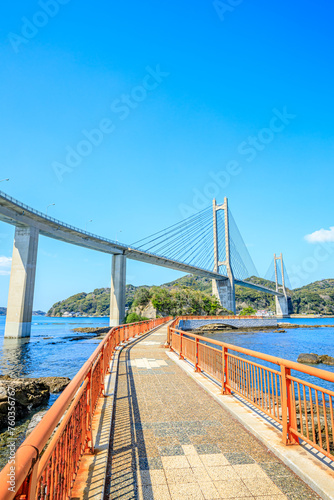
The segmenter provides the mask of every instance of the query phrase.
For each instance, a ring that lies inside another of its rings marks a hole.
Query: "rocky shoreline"
[[[91,333],[102,334],[106,334],[110,331],[111,327],[109,326],[107,327],[79,327],[72,330],[73,332],[78,333]]]
[[[36,426],[44,416],[50,404],[49,398],[56,399],[54,395],[62,391],[69,384],[70,379],[66,377],[15,378],[8,376],[0,376],[0,469],[8,462],[8,451],[7,444],[15,442],[16,449],[23,442],[26,437]],[[9,411],[14,413],[13,417],[9,415]]]
[[[313,353],[301,353],[298,357],[297,362],[305,364],[323,364],[331,366],[334,366],[334,357],[324,354],[326,355],[320,355]]]
[[[8,428],[8,420],[9,410],[15,413],[15,421],[16,423],[28,417],[30,413],[39,407],[47,404],[51,393],[59,393],[69,384],[70,379],[66,377],[51,377],[29,378],[13,378],[7,375],[5,376],[0,376],[0,432]]]

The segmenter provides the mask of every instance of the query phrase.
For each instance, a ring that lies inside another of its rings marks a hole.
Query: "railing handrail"
[[[0,494],[1,500],[5,499],[9,500],[14,498],[27,477],[31,472],[32,466],[36,463],[58,424],[61,418],[69,408],[75,396],[87,377],[106,345],[117,330],[125,330],[136,325],[148,325],[152,323],[166,322],[173,318],[168,317],[152,320],[148,320],[126,324],[115,327],[111,327],[107,334],[87,360],[59,397],[53,404],[39,423],[17,450],[15,456],[15,493],[10,492],[7,488],[7,482],[10,470],[10,463],[6,464],[0,473]]]
[[[184,335],[189,336],[207,343],[209,343],[223,347],[238,352],[281,366],[295,370],[334,383],[334,373],[324,370],[299,364],[299,363],[259,352],[244,348],[234,345],[208,338],[175,328],[171,327],[171,331],[175,331]]]
[[[250,404],[281,425],[282,441],[285,445],[299,444],[301,440],[320,452],[331,460],[334,460],[334,449],[332,437],[334,426],[334,391],[325,388],[308,381],[305,377],[298,377],[291,374],[292,370],[332,383],[334,382],[334,373],[300,364],[292,361],[226,343],[179,329],[180,322],[178,317],[168,327],[168,336],[170,348],[183,360],[190,362],[194,367],[195,372],[202,372],[204,376],[216,381],[221,387],[221,395],[240,396],[246,404]],[[280,366],[280,371],[266,365],[263,361]]]

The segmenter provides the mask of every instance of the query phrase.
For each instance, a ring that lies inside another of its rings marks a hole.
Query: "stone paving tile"
[[[271,476],[271,479],[276,486],[290,499],[293,500],[297,499],[304,500],[314,498],[314,493],[297,477],[291,477],[286,475],[284,476]]]
[[[221,453],[219,454],[202,454],[200,455],[200,459],[205,467],[221,466],[226,465],[230,465],[230,464],[226,457]]]
[[[214,444],[208,443],[210,444],[203,444],[195,445],[195,448],[198,454],[220,454],[222,453],[218,446],[217,446]]]
[[[254,496],[257,495],[259,496],[264,495],[278,495],[282,493],[282,492],[273,482],[270,478],[261,477],[261,479],[256,478],[252,477],[244,477],[243,480],[244,483],[249,490]]]
[[[253,496],[241,479],[232,480],[214,481],[214,485],[220,495],[220,498],[226,499],[229,498],[235,498],[239,499],[248,498],[253,498]]]
[[[282,463],[278,462],[280,463],[262,462],[264,463],[259,463],[260,467],[264,470],[269,477],[289,476],[291,473],[288,467],[287,467]]]
[[[161,447],[159,446],[158,448],[161,456],[169,456],[180,455],[184,455],[184,452],[181,445],[175,445],[173,446],[167,446]]]
[[[167,485],[167,482],[164,470],[147,470],[139,469],[137,476],[137,478],[138,484],[147,485]]]
[[[250,464],[254,463],[254,459],[248,455],[244,453],[237,452],[235,453],[224,453],[224,455],[229,462],[229,463],[233,465],[244,464]]]
[[[165,470],[170,468],[175,469],[179,469],[190,468],[190,465],[188,460],[186,456],[172,456],[168,457],[164,456],[160,458],[162,459],[163,467]]]
[[[206,467],[206,469],[208,473],[212,480],[222,481],[229,480],[235,480],[239,479],[239,477],[235,470],[234,470],[232,466],[228,466],[224,465],[225,466],[210,466]]]
[[[198,482],[200,488],[203,495],[206,500],[211,500],[220,499],[221,497],[217,489],[212,481],[209,482],[200,480]]]
[[[169,487],[172,500],[183,500],[187,499],[192,500],[204,500],[204,497],[202,493],[201,489],[198,484],[194,483],[195,484],[171,484]]]
[[[262,477],[266,478],[268,477],[263,469],[258,465],[254,463],[255,464],[243,464],[233,465],[233,468],[240,478],[262,478]]]
[[[153,498],[157,500],[170,500],[171,498],[168,486],[166,485],[143,485],[143,486],[139,492],[138,496],[135,495],[130,498],[133,499],[137,498],[140,500],[152,500]],[[124,497],[122,496],[118,498],[124,499]]]
[[[114,420],[112,430],[105,500],[119,499],[126,500],[180,500],[197,499],[212,500],[223,498],[275,500],[315,500],[320,498],[313,492],[218,404],[166,356],[164,349],[160,347],[159,342],[164,343],[166,336],[166,326],[141,340],[123,348],[120,358]]]
[[[257,500],[287,500],[287,497],[284,495],[272,495],[268,496],[266,495],[264,496],[255,496],[254,498]]]

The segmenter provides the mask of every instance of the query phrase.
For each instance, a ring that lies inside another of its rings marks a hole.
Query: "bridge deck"
[[[318,499],[319,497],[224,410],[210,395],[205,392],[176,365],[167,355],[163,345],[166,339],[167,327],[163,326],[153,333],[125,347],[120,355],[114,418],[111,436],[105,499],[183,499],[254,498],[263,500],[276,499]]]

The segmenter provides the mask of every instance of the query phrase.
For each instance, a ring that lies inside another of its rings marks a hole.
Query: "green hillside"
[[[102,316],[109,315],[110,309],[110,288],[101,288],[89,293],[82,292],[74,295],[64,300],[57,302],[51,307],[47,313],[47,316],[61,316],[65,313],[71,313],[79,315],[94,316]],[[132,285],[126,285],[126,307],[130,307],[133,301],[134,295],[137,288]]]
[[[292,301],[293,303],[294,313],[314,313],[328,315],[334,315],[334,279],[326,279],[324,280],[318,281],[297,289],[293,290]]]
[[[211,295],[211,279],[188,275],[177,280],[164,284],[159,287],[136,287],[132,285],[126,285],[126,307],[133,312],[136,307],[145,307],[150,301],[157,310],[162,314],[216,314],[223,311],[217,302]],[[334,279],[325,279],[288,292],[292,299],[293,312],[300,314],[315,314],[334,315]],[[47,313],[48,316],[61,316],[66,313],[79,315],[96,316],[109,315],[110,288],[101,288],[89,293],[82,292],[54,304]],[[275,311],[275,305],[274,296],[236,285],[236,303],[238,312],[247,307],[252,307],[256,310],[265,309]],[[248,280],[269,288],[275,288],[275,284],[262,278],[252,277]]]

